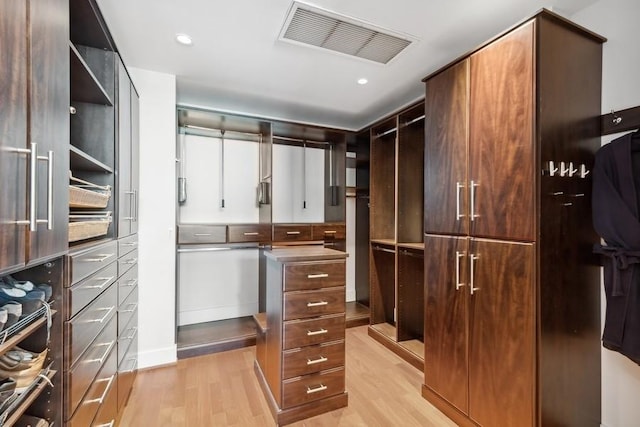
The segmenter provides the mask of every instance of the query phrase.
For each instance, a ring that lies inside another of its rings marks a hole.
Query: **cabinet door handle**
[[[1,147],[0,150],[12,153],[25,154],[29,157],[30,178],[29,193],[30,210],[29,211],[29,218],[24,220],[17,220],[12,223],[18,225],[29,225],[29,231],[36,231],[35,208],[35,187],[36,189],[35,176],[36,170],[34,160],[37,154],[37,143],[30,143],[30,149],[10,147]]]
[[[111,378],[105,379],[103,379],[95,381],[96,383],[98,382],[102,382],[107,381],[107,384],[103,393],[100,398],[87,400],[85,403],[96,403],[101,404],[103,403],[106,396],[111,387],[111,385],[116,376],[115,374],[110,377]],[[110,424],[106,424],[104,425],[108,425]]]
[[[474,275],[475,266],[474,264],[477,259],[479,259],[479,255],[471,254],[470,259],[470,294],[474,296],[474,292],[479,290],[480,288],[474,286]]]
[[[470,218],[472,222],[476,218],[480,216],[475,213],[475,188],[479,186],[480,185],[472,180],[470,183],[470,201],[471,209]]]
[[[260,234],[257,232],[244,232],[243,235],[246,236],[256,236]]]
[[[133,191],[134,195],[134,200],[133,217],[134,217],[133,221],[136,222],[138,221],[138,203],[139,205],[138,196],[138,191],[136,190]]]
[[[321,328],[321,329],[314,331],[307,331],[307,336],[312,336],[324,334],[328,333],[328,330]]]
[[[327,278],[329,275],[326,273],[320,273],[316,274],[308,274],[307,277],[308,279],[323,278]]]
[[[53,196],[53,151],[48,151],[48,156],[36,156],[37,160],[47,161],[47,218],[42,220],[36,219],[36,223],[47,223],[47,230],[53,230],[53,203],[54,205]]]
[[[132,247],[137,245],[137,242],[125,242],[127,243],[122,243],[122,246]]]
[[[138,281],[137,279],[131,279],[126,282],[126,284],[120,286],[127,287],[132,287],[136,286],[136,285]]]
[[[323,391],[327,389],[327,386],[320,384],[320,385],[314,388],[308,387],[306,393],[309,394],[310,394]]]
[[[338,232],[335,230],[326,230],[325,229],[324,234],[335,234]]]
[[[132,313],[137,309],[138,305],[137,303],[131,303],[126,306],[128,307],[134,307],[131,309],[123,310],[119,310],[120,313]]]
[[[98,285],[87,286],[80,288],[80,290],[85,289],[101,289],[112,280],[114,279],[114,275],[110,277],[97,277],[91,280],[100,280],[103,282]]]
[[[458,221],[465,216],[461,211],[460,198],[461,193],[461,189],[465,187],[464,184],[460,183],[461,182],[456,182],[456,220]]]
[[[299,235],[300,233],[300,231],[287,231],[286,234],[289,235]]]
[[[327,301],[320,301],[318,302],[311,302],[307,303],[307,307],[313,307],[329,305]]]
[[[466,285],[465,283],[461,283],[460,280],[460,259],[466,256],[466,252],[464,252],[456,251],[455,267],[456,281],[456,291],[460,289],[462,287]]]
[[[137,263],[137,258],[131,258],[123,261],[124,264],[133,265]]]
[[[206,236],[210,236],[213,234],[209,233],[194,233],[194,236],[201,237]]]
[[[307,365],[311,365],[321,363],[328,361],[328,358],[327,358],[323,356],[320,356],[316,359],[307,359]]]

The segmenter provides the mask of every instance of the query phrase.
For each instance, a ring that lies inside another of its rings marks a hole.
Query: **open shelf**
[[[33,383],[23,392],[15,398],[14,402],[12,402],[4,413],[0,415],[0,425],[13,426],[19,419],[50,384],[57,371],[48,368],[42,371],[41,376],[36,377]],[[42,377],[42,375],[46,376],[47,380]]]
[[[376,323],[378,324],[374,324],[370,325],[370,327],[379,333],[390,339],[394,341],[396,341],[396,328],[394,325],[387,323]]]
[[[105,164],[92,157],[73,145],[70,145],[70,165],[73,170],[77,170],[97,172],[113,173],[113,169]]]
[[[83,0],[70,0],[69,4],[70,22],[70,38],[74,43],[112,51],[114,50],[114,44],[110,36],[106,25],[100,13],[97,5],[94,0],[89,1]]]
[[[113,102],[103,87],[80,54],[74,45],[69,43],[70,51],[71,83],[71,101],[84,102],[112,106]]]
[[[397,243],[398,248],[402,248],[418,250],[424,250],[424,242],[415,243],[411,243],[403,242],[401,243]]]
[[[28,337],[39,328],[46,324],[47,320],[47,308],[43,306],[33,313],[20,320],[9,328],[1,332],[0,333],[0,354],[3,354],[17,345],[23,340]],[[51,310],[51,318],[56,314],[56,310]]]
[[[394,239],[371,239],[371,243],[373,244],[377,244],[387,246],[395,247],[396,244]]]

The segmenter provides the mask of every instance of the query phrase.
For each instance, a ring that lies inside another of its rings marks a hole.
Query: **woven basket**
[[[73,242],[100,236],[106,235],[109,227],[110,221],[104,220],[91,220],[87,221],[69,222],[69,242]]]
[[[103,208],[107,207],[111,194],[110,190],[104,191],[100,190],[98,191],[90,190],[76,186],[70,184],[69,189],[69,204],[70,208]]]
[[[43,352],[39,353],[28,352],[34,357],[29,361],[23,361],[17,362],[4,355],[0,358],[0,375],[4,377],[10,377],[16,380],[16,390],[29,386],[36,378],[43,368],[46,358],[48,350],[46,348]]]

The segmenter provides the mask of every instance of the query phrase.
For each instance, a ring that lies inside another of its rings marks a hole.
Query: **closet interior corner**
[[[251,345],[256,341],[256,314],[264,312],[266,306],[264,253],[272,248],[292,246],[317,246],[346,251],[357,244],[355,225],[347,217],[357,215],[356,199],[346,196],[355,183],[351,182],[357,173],[355,164],[349,169],[347,153],[349,143],[354,137],[351,132],[314,126],[180,107],[177,112],[179,128],[177,138],[178,165],[177,170],[178,193],[176,202],[177,216],[177,335],[178,357],[182,358]],[[358,295],[365,287],[366,279],[355,280],[361,271],[355,268],[356,259],[352,257],[347,275],[347,324],[368,324],[367,295]]]

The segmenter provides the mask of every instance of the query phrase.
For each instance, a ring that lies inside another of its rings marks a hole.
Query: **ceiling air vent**
[[[408,37],[391,32],[351,18],[339,15],[298,2],[294,2],[288,15],[280,35],[281,40],[290,41],[322,48],[348,55],[386,64],[414,41]]]

